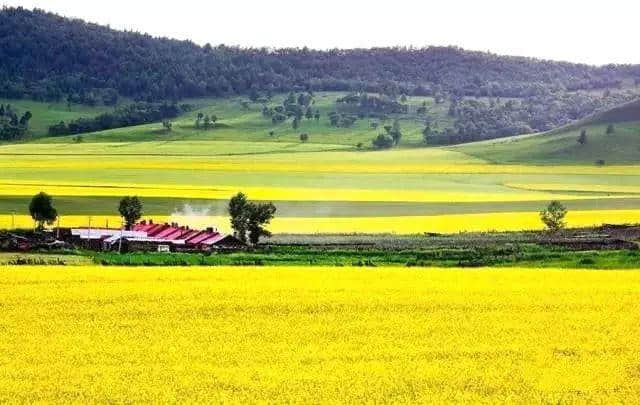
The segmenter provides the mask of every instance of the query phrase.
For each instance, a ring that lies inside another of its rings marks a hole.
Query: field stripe
[[[495,213],[460,214],[423,216],[359,217],[276,217],[268,228],[274,233],[308,234],[313,233],[384,233],[413,234],[430,232],[443,233],[538,230],[543,228],[538,212],[501,212]],[[640,223],[640,209],[636,210],[602,210],[570,211],[567,217],[567,224],[573,227],[602,225],[601,224],[616,224]],[[230,231],[228,216],[194,216],[174,215],[172,216],[152,216],[156,222],[177,222],[199,228],[215,226],[226,232]],[[0,215],[0,228],[9,228],[13,224],[18,227],[33,227],[33,220],[28,215]],[[81,215],[70,215],[60,217],[60,226],[88,226],[89,216]],[[96,227],[109,226],[120,226],[122,219],[117,216],[100,216],[91,216],[92,226]]]

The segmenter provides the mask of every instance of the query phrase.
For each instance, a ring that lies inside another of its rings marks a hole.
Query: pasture
[[[520,402],[633,402],[640,394],[639,330],[640,272],[632,271],[481,269],[477,270],[384,268],[370,269],[338,268],[165,268],[27,267],[1,267],[0,303],[4,315],[0,332],[0,401],[5,402],[219,402]]]

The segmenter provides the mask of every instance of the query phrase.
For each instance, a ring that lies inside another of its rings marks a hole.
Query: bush
[[[394,144],[395,142],[392,136],[391,136],[387,134],[379,134],[372,142],[372,144],[375,148],[380,149],[387,149],[391,148]]]

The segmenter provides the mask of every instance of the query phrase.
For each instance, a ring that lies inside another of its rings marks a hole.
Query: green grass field
[[[4,99],[0,98],[0,104],[9,104],[20,112],[31,111],[33,116],[29,124],[28,138],[40,138],[47,135],[49,126],[57,123],[61,121],[67,122],[78,118],[95,116],[103,112],[112,110],[112,107],[99,106],[91,107],[75,104],[69,106],[63,102],[55,102],[47,103],[28,100],[20,100]]]
[[[599,115],[576,125],[547,134],[518,137],[445,148],[423,147],[421,132],[423,124],[414,114],[399,116],[404,135],[400,147],[385,151],[367,150],[371,139],[381,130],[371,128],[369,119],[359,120],[349,129],[331,127],[326,116],[340,93],[317,93],[313,108],[322,111],[320,122],[304,119],[296,132],[289,123],[275,125],[261,115],[259,103],[243,107],[240,98],[186,100],[197,109],[176,119],[171,132],[164,131],[159,123],[86,134],[82,143],[75,143],[71,137],[38,138],[26,143],[0,146],[0,215],[25,214],[30,195],[41,190],[54,195],[62,215],[116,215],[117,200],[123,195],[135,194],[143,196],[147,215],[168,216],[188,203],[216,217],[224,214],[225,202],[233,192],[244,191],[254,198],[275,201],[281,218],[342,219],[506,213],[523,213],[531,217],[553,199],[561,199],[571,210],[592,211],[594,223],[607,222],[611,211],[640,209],[640,171],[635,165],[640,163],[640,123],[620,122],[621,112]],[[21,101],[12,104],[34,107],[34,132],[46,123],[83,115],[82,111],[65,112],[66,106]],[[411,109],[426,100],[432,117],[442,127],[449,125],[445,104],[436,105],[430,98],[410,98]],[[219,120],[215,128],[207,131],[193,127],[197,112],[217,115]],[[576,140],[582,127],[588,130],[588,143],[580,146]],[[634,119],[636,106],[623,109],[622,119]],[[606,120],[615,121],[615,134],[606,135]],[[301,143],[297,137],[303,132],[310,134],[309,142]],[[460,231],[465,231],[465,221],[457,219]],[[605,160],[605,166],[595,166],[595,160]],[[85,112],[96,115],[101,108]],[[280,102],[283,96],[277,96],[272,104]]]

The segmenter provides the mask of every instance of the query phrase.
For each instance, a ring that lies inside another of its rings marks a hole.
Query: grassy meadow
[[[0,331],[0,402],[59,402],[70,403],[121,402],[380,402],[567,403],[634,402],[640,395],[639,329],[640,272],[575,270],[350,268],[161,268],[29,267],[1,267],[0,304],[4,314]]]
[[[241,98],[187,100],[197,109],[174,120],[172,132],[166,132],[159,123],[86,134],[79,144],[71,136],[38,138],[26,143],[0,145],[0,228],[16,224],[31,226],[26,210],[30,196],[42,190],[54,196],[64,225],[87,223],[90,215],[95,222],[120,221],[115,216],[118,199],[126,194],[142,196],[146,215],[161,220],[177,216],[191,224],[215,224],[224,229],[227,225],[224,209],[227,200],[240,190],[253,199],[275,202],[279,210],[271,230],[289,233],[327,232],[348,233],[388,232],[407,233],[539,229],[538,212],[551,200],[561,200],[571,211],[568,221],[571,226],[637,222],[640,215],[640,173],[636,148],[640,139],[640,126],[634,122],[616,124],[616,133],[606,136],[603,122],[586,123],[590,141],[583,147],[576,142],[578,128],[548,135],[526,136],[446,148],[423,147],[422,138],[423,123],[412,111],[426,100],[430,119],[441,127],[451,125],[447,103],[437,104],[430,98],[409,98],[410,113],[399,116],[403,135],[400,147],[385,151],[372,151],[369,143],[381,129],[372,129],[370,119],[359,119],[351,129],[330,127],[326,114],[333,109],[339,93],[317,93],[313,107],[322,113],[320,121],[303,119],[299,129],[294,131],[289,122],[275,125],[261,114],[260,104],[243,105]],[[193,123],[198,112],[217,115],[220,119],[212,130],[196,129]],[[49,106],[31,101],[37,126],[48,120],[63,106],[38,114]],[[309,142],[299,142],[299,133],[309,133]],[[183,215],[185,205],[191,208],[189,215]],[[602,158],[604,166],[594,164]]]

